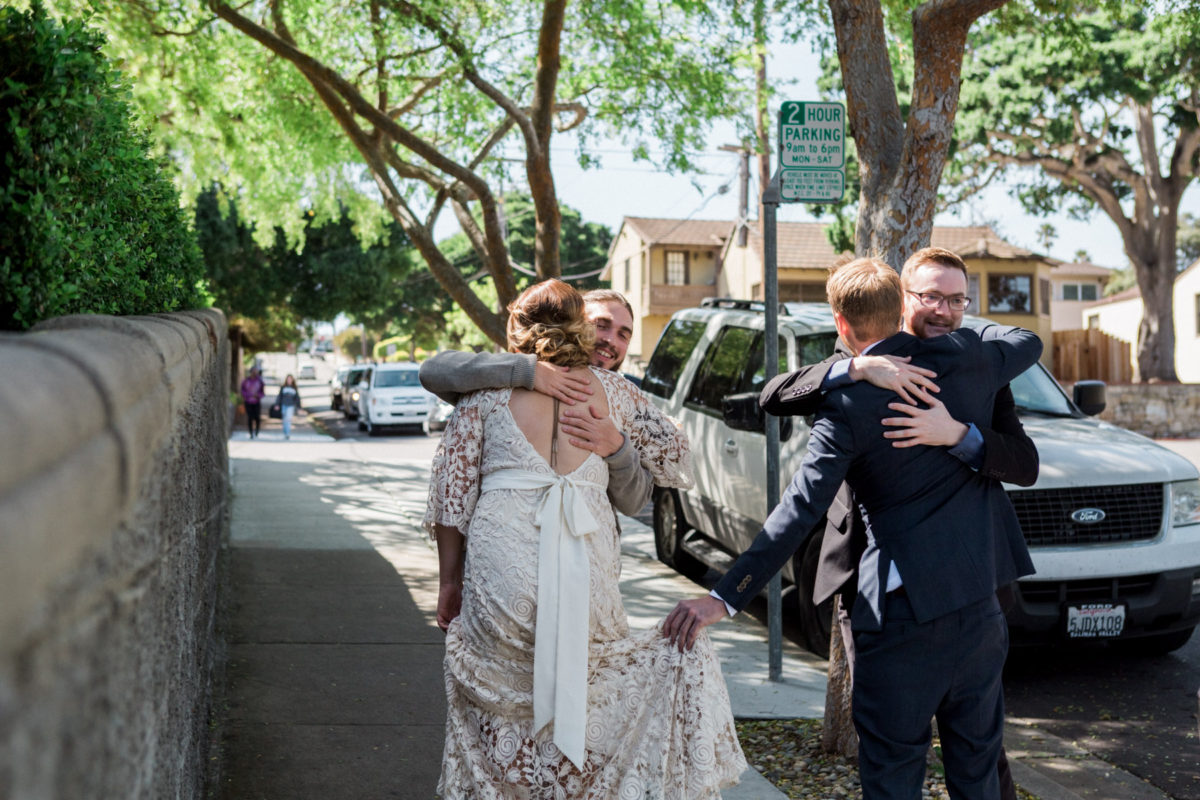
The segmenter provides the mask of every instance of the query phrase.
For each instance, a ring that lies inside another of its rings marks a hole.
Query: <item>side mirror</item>
[[[1073,402],[1083,413],[1089,416],[1094,416],[1102,412],[1106,406],[1106,385],[1103,381],[1095,380],[1082,380],[1075,383],[1073,389]]]
[[[758,404],[759,395],[755,392],[726,395],[722,400],[723,419],[728,426],[736,430],[742,430],[759,433],[765,433],[766,414]],[[780,417],[780,442],[788,441],[792,433],[793,425],[791,417]]]

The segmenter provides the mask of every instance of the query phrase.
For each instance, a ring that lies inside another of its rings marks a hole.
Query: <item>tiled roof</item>
[[[700,246],[710,247],[720,246],[733,228],[733,222],[725,220],[687,220],[656,218],[627,217],[623,219],[647,244]]]
[[[972,226],[966,227],[934,226],[930,245],[947,249],[964,258],[987,256],[1000,259],[1032,258],[1045,260],[1045,257],[1007,242],[999,237],[989,226]]]
[[[1062,263],[1055,266],[1051,269],[1052,277],[1060,278],[1069,276],[1078,277],[1090,277],[1105,278],[1111,275],[1114,270],[1087,262],[1075,262],[1073,263]]]
[[[840,258],[826,237],[823,223],[780,222],[777,229],[778,268],[808,268],[827,269]],[[965,258],[988,256],[999,259],[1042,258],[1036,254],[1006,242],[987,226],[958,227],[934,226],[930,244],[950,250]],[[756,226],[752,225],[750,243],[761,263],[763,242]]]

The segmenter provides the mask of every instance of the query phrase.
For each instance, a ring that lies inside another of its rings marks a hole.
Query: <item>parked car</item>
[[[451,404],[439,399],[436,406],[426,419],[423,426],[424,431],[428,435],[436,431],[443,431],[446,427],[455,407]]]
[[[358,400],[359,412],[359,428],[373,436],[390,427],[412,427],[423,428],[425,421],[436,406],[437,397],[423,388],[418,378],[419,366],[416,362],[379,363],[368,370],[360,384],[361,393]]]
[[[311,364],[306,364],[301,366],[299,373],[299,379],[316,380],[316,373],[315,366]]]
[[[1144,652],[1163,653],[1184,645],[1200,618],[1200,478],[1191,462],[1142,436],[1090,418],[1104,409],[1102,382],[1077,382],[1072,400],[1039,362],[1011,383],[1019,415],[1040,453],[1040,477],[1032,487],[1005,486],[1019,518],[1037,573],[1019,580],[1007,617],[1013,646],[1110,639]],[[691,490],[655,489],[653,521],[658,558],[681,572],[694,575],[710,566],[724,570],[750,543],[766,517],[765,442],[761,419],[747,424],[748,392],[757,395],[764,383],[763,304],[743,301],[712,300],[674,314],[648,363],[642,385],[654,403],[682,424],[697,455],[696,486]],[[779,317],[780,373],[828,357],[837,338],[828,304],[783,304]],[[827,654],[831,610],[812,604],[812,589],[823,528],[782,571],[809,648]],[[805,417],[781,419],[780,495],[804,456],[810,427]],[[967,317],[963,324],[978,326],[986,321]]]
[[[341,383],[342,407],[343,417],[348,420],[356,420],[359,415],[359,400],[361,392],[360,384],[363,380],[371,365],[367,364],[356,364],[349,367]]]

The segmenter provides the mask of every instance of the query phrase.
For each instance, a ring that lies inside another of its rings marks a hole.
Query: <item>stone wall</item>
[[[1122,427],[1155,438],[1189,438],[1200,437],[1200,384],[1109,384],[1106,389],[1107,408],[1097,417]],[[1064,385],[1069,394],[1072,386]]]
[[[0,642],[0,798],[16,800],[200,798],[205,790],[212,677],[219,662],[214,643],[218,552],[226,531],[228,359],[225,318],[214,310],[138,317],[73,316],[51,320],[24,334],[0,334]]]

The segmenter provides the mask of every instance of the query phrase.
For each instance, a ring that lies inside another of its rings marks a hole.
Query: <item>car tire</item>
[[[358,431],[368,431],[368,426],[366,422],[360,419],[358,422]]]
[[[830,650],[833,602],[832,597],[818,605],[813,603],[813,595],[824,531],[824,520],[822,519],[819,530],[811,536],[803,552],[793,557],[792,567],[795,580],[794,597],[794,608],[807,650],[827,660]]]
[[[682,546],[683,538],[690,529],[681,512],[678,495],[673,489],[655,489],[653,503],[653,524],[656,554],[660,561],[691,580],[698,581],[704,576],[708,569],[706,565],[684,550]]]
[[[382,431],[381,427],[377,425],[372,424],[369,420],[366,423],[366,429],[368,436],[372,437],[376,437],[380,435]]]
[[[1192,635],[1194,628],[1190,628],[1169,633],[1134,638],[1115,642],[1121,649],[1131,654],[1143,656],[1161,656],[1177,650],[1187,643]]]

